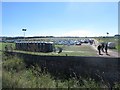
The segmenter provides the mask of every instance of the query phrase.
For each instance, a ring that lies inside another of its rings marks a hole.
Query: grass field
[[[55,47],[60,47],[64,50],[62,52],[58,54],[59,53],[53,52],[48,53],[36,52],[31,52],[27,51],[15,50],[13,51],[24,53],[35,54],[39,55],[43,55],[58,56],[66,56],[67,53],[67,56],[97,56],[97,52],[92,49],[91,46],[87,45],[82,45],[78,46],[74,45],[69,46],[65,45],[55,45]],[[12,45],[13,49],[15,48],[15,43],[0,43],[0,50],[4,50],[5,46],[7,45],[8,46]]]
[[[91,46],[87,45],[76,46],[76,45],[69,46],[65,45],[58,45],[55,47],[60,47],[64,50],[62,52],[58,54],[57,52],[44,53],[40,52],[32,52],[26,51],[14,50],[17,52],[25,53],[32,54],[41,55],[45,55],[48,56],[46,55],[53,56],[67,56],[65,55],[70,56],[97,56],[97,52],[94,50],[93,50]]]
[[[71,46],[63,46],[63,52],[59,54],[63,55],[66,54],[69,56],[96,56],[97,55],[96,51],[94,51],[90,45],[80,45],[78,46],[75,45]]]

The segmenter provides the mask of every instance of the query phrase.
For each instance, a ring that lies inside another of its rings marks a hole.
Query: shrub
[[[24,61],[16,57],[13,58],[11,58],[6,61],[3,61],[3,68],[9,71],[13,71],[13,70],[17,72],[25,68],[25,63],[23,62]]]

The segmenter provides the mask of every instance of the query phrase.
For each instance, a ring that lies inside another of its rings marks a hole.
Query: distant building
[[[20,42],[16,42],[16,46],[15,44],[16,48],[16,50],[30,51],[35,52],[52,52],[53,50],[53,43],[51,42],[42,42],[38,41],[40,42],[34,41],[22,41]]]

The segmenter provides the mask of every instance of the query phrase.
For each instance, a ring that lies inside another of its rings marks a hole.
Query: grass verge
[[[2,83],[2,87],[5,88],[110,88],[108,87],[110,86],[105,83],[98,82],[91,78],[90,77],[86,78],[80,77],[82,78],[77,79],[76,77],[72,77],[68,79],[60,80],[62,79],[56,79],[48,72],[41,72],[41,68],[36,65],[37,66],[32,66],[28,68],[24,62],[24,60],[15,56],[13,57],[7,56],[9,57],[4,56],[3,61],[3,68]],[[120,83],[116,83],[113,87],[114,88],[120,88]]]

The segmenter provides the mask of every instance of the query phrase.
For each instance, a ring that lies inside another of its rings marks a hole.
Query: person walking
[[[97,48],[100,56],[101,54],[102,56],[101,51],[102,45],[100,43]]]
[[[102,52],[106,52],[104,51],[105,45],[104,44],[106,43],[102,42],[101,44],[101,48]]]
[[[107,56],[108,54],[108,44],[106,42],[105,47],[105,52]]]

